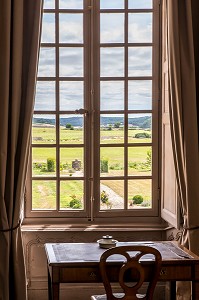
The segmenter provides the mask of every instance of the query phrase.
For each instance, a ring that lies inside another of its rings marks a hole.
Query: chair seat
[[[106,294],[102,295],[95,295],[91,296],[91,300],[107,300],[107,298]],[[123,298],[124,296],[124,294],[122,293],[114,293],[114,296],[119,299]]]
[[[95,295],[91,296],[91,300],[107,300],[107,298],[106,294],[102,295]],[[124,294],[122,293],[114,293],[114,296],[119,299],[122,299],[124,296]],[[147,295],[143,294],[138,294],[136,295],[138,299],[142,299]]]

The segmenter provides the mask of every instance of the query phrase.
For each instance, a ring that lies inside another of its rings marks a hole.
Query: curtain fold
[[[199,227],[199,191],[198,187],[199,181],[199,166],[198,129],[196,91],[195,64],[194,51],[193,28],[191,2],[190,0],[181,0],[175,1],[171,0],[167,0],[168,37],[169,90],[170,92],[170,116],[172,143],[174,158],[180,201],[180,205],[183,221],[183,231],[181,243],[197,254],[199,254],[199,245],[198,241]]]
[[[195,77],[198,72],[195,63],[199,59],[196,59],[194,49],[194,34],[196,38],[193,17],[192,7],[193,1],[187,0],[166,0],[167,22],[167,36],[168,42],[167,46],[168,54],[169,96],[169,106],[172,144],[176,176],[178,186],[181,215],[183,221],[182,228],[182,237],[180,243],[198,255],[199,255],[199,244],[198,240],[199,232],[199,162],[198,133],[197,95],[196,82],[199,80]],[[191,286],[189,282],[177,282],[177,299],[191,300]]]
[[[29,153],[31,128],[33,105],[38,59],[40,35],[42,4],[42,0],[1,0],[0,3],[0,102],[0,300],[6,300],[10,299],[21,300],[27,299],[25,266],[23,252],[21,232],[21,212],[23,201],[28,157]]]

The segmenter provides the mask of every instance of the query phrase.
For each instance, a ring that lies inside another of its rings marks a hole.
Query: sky
[[[124,8],[124,0],[100,0],[100,8],[108,11],[101,13],[100,22],[100,42],[110,44],[109,47],[101,47],[100,56],[101,60],[100,67],[100,75],[102,78],[107,76],[112,77],[119,77],[124,76],[124,47],[111,47],[111,43],[124,43],[124,13],[109,13],[108,9],[112,8],[116,9],[120,8]],[[60,110],[74,110],[83,107],[83,82],[79,81],[75,81],[76,77],[83,77],[83,47],[60,47],[60,56],[59,73],[61,77],[70,76],[75,79],[70,82],[60,81]],[[152,43],[152,13],[136,13],[130,12],[128,18],[128,43]],[[72,43],[83,44],[83,14],[66,13],[60,13],[59,18],[60,22],[59,24],[60,30],[59,39],[60,43]],[[128,48],[128,76],[152,76],[152,51],[151,47],[139,47],[137,46]],[[124,83],[122,80],[112,81],[102,81],[100,87],[100,106],[102,110],[124,110]],[[129,109],[141,109],[150,110],[152,98],[152,84],[151,80],[129,80],[128,87]],[[39,81],[37,85],[36,94],[35,110],[55,110],[55,82],[52,81],[44,82]],[[55,77],[55,47],[50,48],[41,48],[40,54],[38,77]],[[55,43],[55,13],[43,13],[42,34],[42,43]],[[83,0],[59,0],[59,6],[63,9],[78,9],[83,7]],[[129,8],[135,9],[140,8],[152,8],[152,0],[129,0]],[[45,10],[54,8],[54,0],[45,0],[44,5]]]

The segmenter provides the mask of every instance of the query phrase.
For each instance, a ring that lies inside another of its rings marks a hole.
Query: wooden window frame
[[[31,180],[32,176],[31,171],[31,167],[29,165],[26,188],[25,211],[25,218],[28,220],[42,220],[60,222],[60,221],[74,223],[88,223],[92,222],[101,223],[116,223],[143,222],[155,220],[160,220],[160,181],[159,177],[160,155],[160,148],[159,150],[161,132],[160,127],[160,24],[160,5],[159,0],[153,0],[154,5],[154,9],[130,9],[124,8],[116,11],[122,12],[127,16],[129,12],[153,12],[153,39],[152,43],[129,44],[127,39],[128,31],[128,22],[127,17],[125,23],[125,39],[124,44],[120,44],[125,50],[125,73],[123,78],[125,86],[125,102],[127,108],[127,87],[129,79],[140,80],[152,80],[152,110],[144,111],[144,113],[153,113],[152,123],[153,141],[145,145],[141,143],[129,146],[153,146],[152,168],[153,174],[145,177],[153,180],[152,199],[152,209],[110,210],[100,211],[100,201],[96,200],[99,190],[99,167],[100,145],[96,146],[96,141],[100,142],[100,131],[99,127],[100,121],[100,112],[99,103],[94,99],[99,99],[100,95],[99,83],[101,79],[99,75],[99,56],[100,46],[98,45],[99,31],[92,30],[96,27],[97,22],[99,27],[99,19],[100,11],[98,6],[93,12],[92,7],[92,0],[85,0],[84,8],[80,10],[68,10],[71,12],[90,14],[90,17],[84,19],[84,29],[85,45],[79,43],[79,47],[85,46],[86,50],[84,56],[84,66],[90,70],[90,75],[86,71],[84,78],[74,78],[78,80],[84,80],[87,87],[84,94],[85,108],[89,113],[86,117],[84,132],[85,132],[85,150],[86,159],[92,162],[91,166],[99,166],[96,168],[90,167],[85,169],[84,179],[86,177],[85,193],[88,195],[85,204],[84,210],[72,211],[57,211],[53,210],[37,211],[33,211],[31,206]],[[43,13],[55,13],[55,35],[56,39],[55,44],[42,43],[41,47],[54,47],[56,50],[56,76],[38,78],[38,81],[54,81],[56,90],[56,110],[52,112],[50,111],[35,111],[34,114],[43,114],[47,113],[56,115],[56,145],[53,145],[56,149],[56,167],[57,173],[56,177],[57,183],[57,196],[59,193],[60,180],[65,180],[58,175],[59,165],[59,153],[60,145],[58,144],[59,138],[59,81],[75,80],[70,78],[59,77],[59,47],[75,46],[73,44],[69,45],[59,44],[59,12],[63,13],[69,11],[65,9],[58,10],[58,1],[56,1],[55,9],[45,9]],[[152,76],[143,77],[128,77],[128,46],[153,46],[153,53]],[[125,109],[121,112],[125,115],[125,135],[127,138],[128,124],[127,115],[130,113],[143,113],[143,111]],[[136,179],[132,176],[125,175],[122,177],[117,177],[117,179],[132,179]],[[52,147],[52,145],[39,145],[36,144],[32,147]],[[103,111],[102,113],[109,114],[118,113],[118,111]],[[107,47],[111,45],[102,43],[101,47]],[[67,114],[71,111],[61,111],[61,114]],[[125,156],[125,166],[127,166],[127,156]],[[118,80],[118,78],[111,77],[111,80]],[[128,145],[127,141],[125,141],[123,147]],[[109,9],[109,12],[115,12],[115,10]],[[46,179],[43,177],[37,180]],[[106,10],[101,10],[101,12],[106,12]],[[127,208],[127,202],[124,207]],[[87,130],[90,134],[86,134]],[[114,147],[118,147],[117,143]],[[85,31],[87,28],[88,34]],[[106,78],[101,80],[107,80]]]

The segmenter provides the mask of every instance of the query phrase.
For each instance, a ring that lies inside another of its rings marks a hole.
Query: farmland
[[[36,145],[32,149],[32,175],[38,179],[33,181],[33,209],[56,209],[56,183],[55,178],[57,174],[56,150],[55,146],[56,142],[56,136],[55,125],[38,124],[33,126],[32,137],[33,145]],[[70,209],[70,201],[74,198],[83,199],[83,180],[80,179],[84,176],[85,167],[84,164],[84,151],[83,147],[75,147],[83,143],[83,131],[81,127],[77,126],[71,130],[61,125],[59,134],[60,154],[59,169],[60,179],[70,177],[70,180],[61,180],[60,185],[60,209]],[[102,204],[102,209],[110,208],[123,208],[124,186],[124,181],[116,177],[125,175],[125,164],[124,147],[116,144],[124,144],[124,132],[123,128],[113,128],[101,127],[100,134],[100,140],[101,148],[100,152],[101,170],[101,184],[103,188],[109,196],[109,205]],[[151,144],[151,132],[149,129],[135,128],[129,128],[128,133],[128,143],[133,143],[134,147],[127,147],[128,153],[128,176],[151,176],[151,145],[140,146],[135,144],[142,143]],[[150,208],[151,194],[151,179],[145,179],[141,179],[132,179],[128,181],[128,200],[129,209],[140,207],[131,205],[133,196],[139,194],[143,196],[145,206]],[[116,205],[116,195],[121,201],[120,206]],[[78,163],[78,168],[74,168],[73,164],[76,159]],[[42,180],[42,177],[49,177],[51,180]],[[106,169],[101,168],[104,161],[106,165]],[[80,207],[71,207],[74,208],[83,208],[83,203]],[[66,146],[73,143],[73,147]],[[112,193],[114,193],[114,197],[110,198]],[[109,144],[115,147],[108,147]],[[72,180],[73,177],[79,178]],[[110,179],[106,177],[115,177]]]

